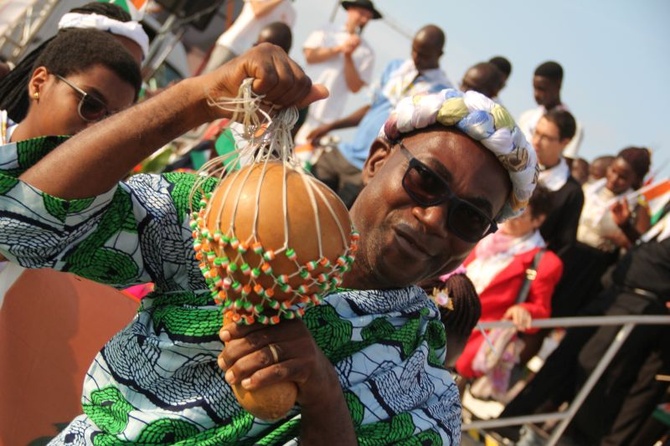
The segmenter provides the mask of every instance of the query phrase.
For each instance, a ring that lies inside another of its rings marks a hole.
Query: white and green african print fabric
[[[222,347],[217,335],[221,325],[221,311],[213,302],[194,256],[188,218],[189,193],[195,177],[189,174],[139,175],[100,196],[85,200],[65,201],[51,197],[16,179],[17,175],[58,144],[59,138],[45,138],[0,147],[0,253],[25,267],[51,267],[119,287],[150,281],[154,282],[156,291],[143,300],[140,310],[132,322],[107,343],[94,360],[84,383],[83,415],[77,418],[52,443],[60,445],[83,445],[168,444],[195,445],[294,444],[300,426],[299,407],[286,419],[271,424],[254,418],[239,406],[215,361]],[[388,291],[343,291],[329,295],[322,305],[308,309],[304,319],[315,339],[337,369],[361,445],[405,444],[414,445],[460,445],[461,410],[457,389],[448,372],[443,369],[445,334],[436,309],[419,287]]]

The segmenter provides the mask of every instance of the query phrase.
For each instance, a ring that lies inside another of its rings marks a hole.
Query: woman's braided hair
[[[464,274],[452,274],[444,283],[443,287],[447,290],[452,302],[452,309],[445,308],[444,306],[438,305],[441,320],[445,327],[448,336],[452,335],[468,337],[481,316],[481,302],[473,284],[469,278]]]

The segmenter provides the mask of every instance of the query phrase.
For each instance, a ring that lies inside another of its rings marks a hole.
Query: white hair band
[[[146,58],[149,47],[149,39],[141,24],[135,21],[123,22],[98,14],[67,13],[61,19],[58,25],[58,29],[70,28],[91,29],[96,29],[131,39],[139,45],[142,51],[143,58]]]

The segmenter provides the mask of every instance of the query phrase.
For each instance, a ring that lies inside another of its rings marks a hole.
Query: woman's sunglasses
[[[422,207],[436,206],[444,202],[448,202],[447,219],[447,229],[466,242],[475,243],[487,235],[497,230],[497,225],[495,221],[487,216],[483,211],[471,203],[456,196],[449,187],[446,180],[426,165],[414,157],[400,140],[398,143],[400,150],[410,162],[402,180],[402,186],[409,196]]]
[[[56,74],[55,76],[77,92],[81,97],[78,106],[78,114],[85,122],[96,122],[110,115],[107,105],[99,99],[91,95],[61,76]]]

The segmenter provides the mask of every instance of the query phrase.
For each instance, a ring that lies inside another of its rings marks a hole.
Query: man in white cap
[[[361,36],[362,31],[369,21],[381,18],[381,14],[370,0],[346,0],[341,3],[348,15],[344,26],[328,24],[312,32],[302,47],[307,65],[305,69],[308,75],[317,83],[325,85],[330,92],[329,98],[311,105],[306,119],[295,138],[297,144],[307,143],[307,135],[315,128],[323,124],[340,118],[344,110],[349,93],[356,93],[371,81],[375,56],[374,51]]]

